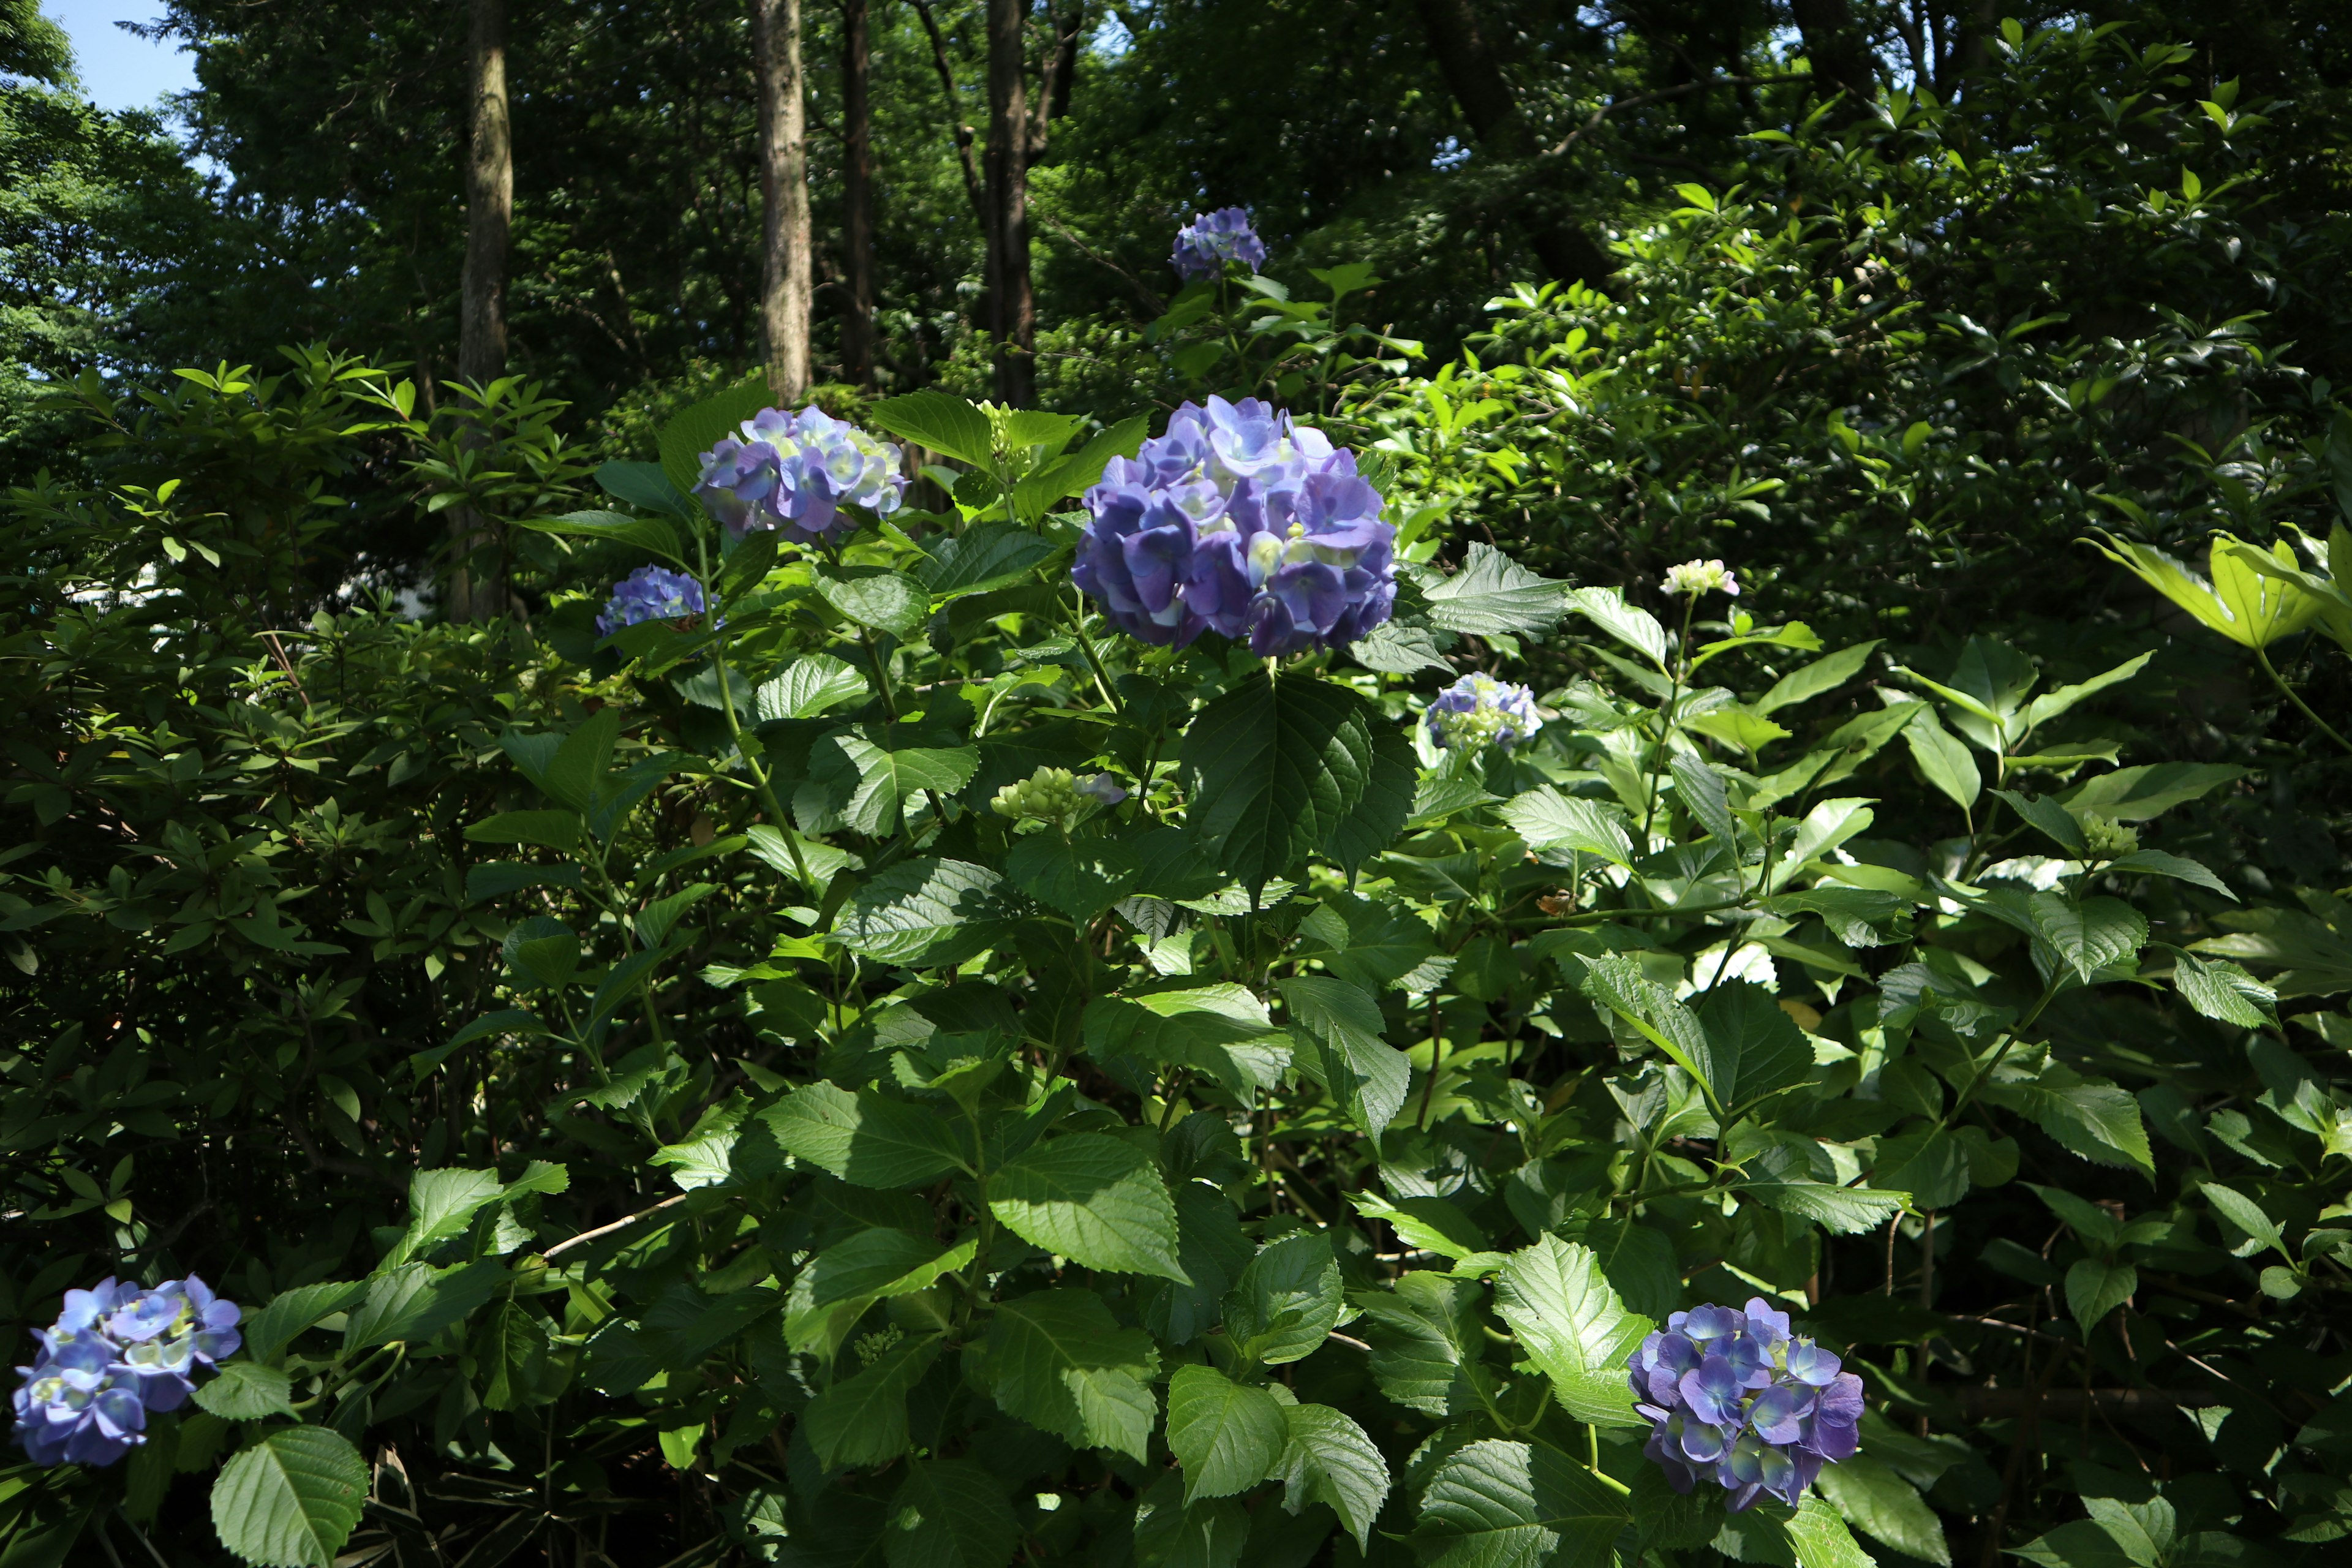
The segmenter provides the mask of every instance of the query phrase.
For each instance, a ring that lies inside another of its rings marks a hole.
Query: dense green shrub
[[[2292,1560],[2339,1539],[2346,1095],[2332,1071],[2347,1025],[2302,1000],[2352,988],[2343,905],[2325,893],[2249,910],[2168,826],[2244,770],[2148,758],[2107,771],[2075,725],[2145,661],[2060,687],[1992,637],[1862,701],[1869,644],[1832,649],[1781,616],[1656,620],[1606,585],[1572,588],[1424,529],[1409,551],[1402,616],[1353,654],[1268,668],[1210,638],[1179,653],[1108,637],[1066,586],[1073,494],[1140,425],[1080,442],[1077,422],[918,395],[872,415],[963,469],[954,514],[898,515],[836,553],[722,542],[678,489],[740,395],[680,416],[657,465],[607,467],[614,510],[576,514],[550,537],[623,563],[668,555],[710,585],[712,616],[593,636],[594,594],[521,626],[430,627],[368,608],[274,626],[236,524],[152,485],[18,496],[11,526],[11,798],[30,829],[8,868],[9,1332],[45,1321],[68,1283],[198,1272],[247,1309],[245,1358],[115,1471],[5,1471],[10,1562],[79,1561],[97,1543],[209,1563],[215,1533],[255,1560],[845,1561],[1391,1562],[1859,1561],[1843,1519],[1897,1562],[2027,1545],[2039,1561],[2095,1563],[2138,1527],[2169,1552]],[[1756,1294],[1786,1307],[1867,1380],[1864,1447],[1803,1512],[1678,1500],[1645,1460],[1620,1370],[1646,1318]],[[1567,683],[1529,745],[1416,759],[1411,694],[1450,651],[1558,636],[1563,621],[1609,683]],[[203,392],[224,473],[284,445],[241,382]],[[1113,773],[1130,799],[1057,801],[1031,826],[990,806],[1050,768]],[[1916,766],[1972,831],[1891,838],[1917,808]],[[307,461],[354,460],[350,428]]]

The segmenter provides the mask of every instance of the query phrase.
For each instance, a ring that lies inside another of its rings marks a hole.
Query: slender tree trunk
[[[842,372],[845,379],[861,386],[871,382],[875,296],[875,220],[869,89],[870,58],[867,0],[843,0],[844,27],[843,105],[844,127],[844,240],[847,304],[842,328]]]
[[[1024,27],[1027,7],[1023,0],[988,0],[987,20],[990,123],[987,160],[991,251],[994,261],[992,326],[997,341],[996,388],[1000,401],[1018,407],[1034,402],[1034,305],[1031,279],[1026,198],[1027,152],[1030,131],[1026,100]]]
[[[1857,112],[1870,100],[1876,88],[1875,70],[1867,45],[1856,25],[1847,0],[1791,0],[1791,8],[1808,58],[1826,97],[1831,90],[1844,90]]]
[[[771,384],[780,400],[795,401],[805,393],[811,382],[810,328],[812,291],[811,221],[807,186],[807,148],[801,44],[802,0],[752,0],[764,216],[761,321],[763,354]]]
[[[1417,0],[1433,57],[1481,148],[1498,163],[1530,158],[1535,149],[1513,92],[1484,30],[1476,0]],[[1601,288],[1617,268],[1607,250],[1566,219],[1538,212],[1520,218],[1542,266],[1555,277]]]
[[[462,276],[458,371],[461,378],[486,385],[505,374],[507,356],[506,289],[513,195],[512,135],[506,64],[506,0],[469,0],[467,197],[467,239]],[[449,525],[455,563],[450,577],[447,613],[452,620],[486,621],[508,608],[503,539],[497,521],[462,504],[449,510]]]

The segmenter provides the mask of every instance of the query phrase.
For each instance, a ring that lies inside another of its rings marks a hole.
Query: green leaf
[[[1377,1140],[1394,1119],[1408,1094],[1412,1069],[1405,1055],[1381,1037],[1384,1024],[1377,1003],[1362,990],[1342,979],[1300,976],[1277,983],[1292,1022],[1303,1036],[1302,1062],[1365,1136]]]
[[[1565,847],[1597,856],[1619,867],[1630,868],[1633,854],[1632,833],[1620,806],[1565,795],[1550,785],[1541,785],[1511,800],[1498,809],[1503,820],[1532,848]]]
[[[874,426],[954,459],[984,468],[994,466],[994,435],[986,415],[966,400],[937,390],[923,390],[882,400],[866,410],[866,420]]]
[[[1676,795],[1693,819],[1718,843],[1736,854],[1738,841],[1722,776],[1705,760],[1688,752],[1675,752],[1669,765],[1676,786]]]
[[[1135,1568],[1239,1568],[1252,1534],[1252,1515],[1238,1502],[1230,1499],[1211,1499],[1187,1505],[1182,1501],[1181,1471],[1168,1471],[1136,1501],[1132,1544]]]
[[[851,622],[908,641],[917,637],[930,615],[929,598],[921,584],[909,576],[878,568],[848,568],[855,575],[840,578],[822,570],[813,573],[813,584],[821,597]]]
[[[702,455],[713,448],[720,438],[736,435],[742,424],[765,408],[776,405],[778,401],[764,375],[755,375],[709,398],[699,401],[669,418],[659,433],[657,444],[663,473],[678,492],[690,496],[700,480]]]
[[[1664,627],[1649,612],[1624,604],[1622,590],[1612,587],[1596,587],[1573,590],[1567,595],[1568,605],[1644,657],[1662,672],[1666,670],[1666,641]]]
[[[280,1368],[240,1359],[219,1364],[215,1378],[194,1389],[195,1405],[225,1420],[253,1421],[273,1415],[294,1415],[288,1373]]]
[[[1013,485],[1013,511],[1024,521],[1034,523],[1065,498],[1081,494],[1099,480],[1112,456],[1134,457],[1149,434],[1149,419],[1137,415],[1097,434],[1077,451],[1057,460],[1050,458]],[[1048,445],[1058,446],[1067,436],[1048,439]]]
[[[1573,1418],[1591,1425],[1631,1426],[1643,1425],[1634,1412],[1623,1368],[1653,1325],[1649,1320],[1626,1310],[1591,1249],[1549,1235],[1508,1257],[1496,1279],[1496,1307],[1529,1359],[1551,1379],[1559,1405]]]
[[[2061,1144],[2095,1163],[2135,1169],[2154,1177],[2152,1156],[2137,1100],[2127,1091],[2104,1081],[2087,1080],[2057,1064],[2052,1064],[2033,1081],[1987,1084],[1980,1093],[1987,1101],[2026,1114]]]
[[[1444,656],[1440,637],[1451,638],[1427,626],[1408,624],[1394,618],[1377,626],[1366,637],[1349,646],[1348,654],[1368,669],[1407,677],[1430,668],[1450,676],[1454,668]]]
[[[1817,1223],[1834,1235],[1853,1235],[1875,1229],[1905,1206],[1906,1193],[1844,1186],[1811,1180],[1742,1182],[1737,1190],[1768,1207]]]
[[[1030,1243],[1090,1268],[1158,1276],[1183,1282],[1186,1278],[1177,1259],[1178,1237],[1173,1205],[1157,1166],[1137,1147],[1104,1134],[1077,1132],[1044,1142],[988,1176],[988,1206],[998,1221]]]
[[[2291,1265],[2295,1261],[2280,1229],[2255,1202],[2230,1187],[2210,1182],[2200,1182],[2198,1185],[2217,1213],[2262,1247],[2275,1251]]]
[[[1430,1251],[1456,1261],[1488,1252],[1490,1243],[1483,1229],[1464,1208],[1444,1197],[1426,1194],[1392,1200],[1369,1189],[1346,1194],[1350,1204],[1366,1216],[1388,1222],[1406,1248]]]
[[[1755,714],[1765,715],[1835,689],[1857,674],[1880,642],[1875,639],[1838,650],[1790,672],[1748,706]]]
[[[2062,803],[2079,815],[2098,815],[2118,821],[2144,821],[2244,776],[2244,768],[2218,764],[2167,763],[2122,769],[2095,777],[2063,795]]]
[[[1648,980],[1636,962],[1622,953],[1609,952],[1588,958],[1581,990],[1596,1005],[1613,1012],[1694,1077],[1713,1102],[1720,1103],[1721,1096],[1710,1071],[1712,1047],[1696,1016],[1662,987]]]
[[[1612,1562],[1614,1541],[1630,1518],[1626,1503],[1573,1459],[1549,1447],[1488,1438],[1463,1447],[1437,1464],[1423,1489],[1414,1538],[1429,1568],[1604,1568]]]
[[[276,1429],[230,1459],[215,1479],[211,1493],[211,1519],[224,1546],[251,1563],[274,1568],[329,1568],[359,1521],[369,1481],[368,1468],[352,1444],[333,1429],[303,1426]]]
[[[909,1440],[906,1397],[937,1358],[944,1342],[938,1333],[903,1340],[884,1349],[866,1369],[824,1390],[810,1403],[802,1421],[816,1456],[828,1470],[885,1464],[905,1451]]]
[[[367,1281],[326,1281],[292,1288],[280,1293],[242,1325],[245,1354],[253,1362],[274,1363],[296,1337],[325,1318],[348,1310],[368,1292]]]
[[[2032,894],[2027,911],[2037,935],[2087,984],[2096,973],[2133,957],[2147,940],[2147,921],[2136,909],[2116,898],[2095,897],[2077,901],[2053,891]]]
[[[1941,1568],[1950,1568],[1952,1558],[1941,1522],[1913,1485],[1871,1453],[1858,1453],[1841,1462],[1823,1467],[1816,1484],[1831,1506],[1853,1525],[1893,1549]]]
[[[1101,1298],[1087,1290],[1063,1289],[1040,1291],[1001,1303],[990,1318],[987,1335],[966,1354],[976,1382],[1004,1412],[1077,1446],[1107,1448],[1143,1461],[1159,1412],[1150,1384],[1158,1372],[1158,1356],[1150,1333],[1119,1327]]]
[[[570,853],[577,847],[583,825],[578,816],[570,811],[535,810],[501,813],[466,827],[465,836],[469,842],[506,844],[533,844]]]
[[[1300,935],[1329,950],[1319,955],[1333,975],[1374,994],[1387,989],[1427,991],[1443,974],[1434,937],[1428,923],[1395,903],[1334,895],[1300,924]]]
[[[699,507],[686,494],[676,488],[658,464],[612,460],[600,465],[593,476],[598,486],[613,498],[637,508],[691,521],[701,516]]]
[[[900,862],[866,882],[853,898],[836,930],[843,943],[852,952],[882,963],[940,968],[961,963],[1003,939],[1010,912],[1000,893],[1001,875],[982,866],[927,857]]]
[[[1369,733],[1370,760],[1361,797],[1327,837],[1321,849],[1337,866],[1352,875],[1369,858],[1392,846],[1416,810],[1418,765],[1412,744],[1402,725],[1377,722],[1374,715],[1362,714],[1359,721]]]
[[[466,1317],[487,1301],[509,1276],[499,1263],[488,1259],[439,1270],[416,1261],[373,1278],[361,1304],[349,1313],[343,1347],[347,1354],[394,1342],[423,1342]]]
[[[1022,1533],[1001,1479],[979,1464],[964,1459],[922,1459],[913,1462],[890,1500],[891,1522],[882,1537],[888,1568],[1003,1568],[1011,1562]]]
[[[1056,553],[1056,545],[1031,529],[1000,521],[975,524],[961,534],[931,545],[931,558],[917,569],[917,574],[935,599],[941,600],[991,590],[1028,579],[1033,570]]]
[[[2138,1504],[2110,1497],[2085,1497],[2083,1501],[2094,1519],[2125,1552],[2137,1568],[2157,1568],[2173,1554],[2179,1533],[2179,1516],[2168,1500],[2158,1495]],[[2202,1555],[2193,1547],[2182,1554],[2183,1568],[2199,1561]],[[2225,1560],[2237,1561],[2242,1553],[2233,1550],[2224,1554]]]
[[[1982,778],[1979,768],[1967,746],[1942,726],[1930,704],[1916,703],[1916,715],[1902,731],[1906,744],[1926,780],[1966,811],[1972,809],[1982,789]]]
[[[659,518],[634,516],[604,510],[591,510],[570,512],[557,518],[515,519],[514,525],[546,533],[592,539],[641,550],[659,556],[681,567],[688,567],[675,527]]]
[[[2103,870],[2159,875],[2192,883],[2236,901],[2237,896],[2208,868],[2197,861],[2155,849],[2139,849],[2120,856],[2106,863]]]
[[[1502,552],[1486,544],[1471,543],[1460,572],[1423,584],[1428,620],[1442,630],[1482,636],[1538,634],[1551,628],[1567,611],[1570,595],[1565,584],[1539,576],[1517,563]]]
[[[1364,798],[1374,759],[1361,699],[1347,687],[1299,673],[1275,680],[1255,672],[1197,714],[1183,735],[1179,756],[1192,795],[1189,823],[1220,867],[1254,890],[1289,872],[1327,842]]]
[[[976,1239],[945,1249],[931,1240],[887,1226],[874,1226],[823,1250],[803,1268],[811,1306],[819,1308],[856,1298],[881,1299],[910,1293],[926,1288],[942,1275],[961,1269],[971,1262],[976,1252]]]
[[[901,1189],[923,1185],[964,1164],[950,1129],[934,1110],[887,1098],[874,1090],[847,1091],[829,1083],[816,1081],[757,1113],[782,1147],[795,1157],[860,1186]]]
[[[2058,1526],[2024,1546],[2011,1549],[2012,1553],[2041,1568],[2139,1568],[2115,1540],[2093,1520],[2080,1520]]]
[[[866,675],[850,664],[827,655],[816,654],[800,658],[780,675],[760,685],[754,698],[754,717],[759,723],[815,717],[845,703],[866,700],[870,689]]]
[[[1291,1037],[1274,1027],[1264,1004],[1240,984],[1223,983],[1184,989],[1151,991],[1131,996],[1104,998],[1086,1005],[1081,1026],[1089,1054],[1105,1065],[1132,1055],[1155,1065],[1188,1067],[1211,1076],[1240,1094],[1274,1087],[1288,1061]]]
[[[443,1243],[464,1233],[478,1209],[502,1196],[506,1186],[495,1172],[441,1169],[415,1172],[410,1178],[408,1201],[411,1216],[408,1227],[374,1270],[380,1275],[433,1252]]]
[[[1744,980],[1713,985],[1701,1005],[1697,1017],[1706,1042],[1706,1068],[1726,1107],[1735,1111],[1806,1079],[1814,1068],[1812,1047],[1792,1018],[1763,987]]]
[[[1399,1405],[1436,1416],[1461,1415],[1481,1408],[1473,1382],[1474,1365],[1483,1349],[1485,1331],[1477,1308],[1483,1290],[1474,1282],[1454,1279],[1436,1270],[1419,1270],[1401,1276],[1391,1289],[1362,1293],[1354,1300],[1364,1314],[1356,1331],[1371,1345],[1368,1363],[1383,1394]]]
[[[1797,1568],[1875,1568],[1874,1560],[1856,1543],[1841,1515],[1820,1497],[1809,1496],[1782,1526]]]
[[[1284,1408],[1265,1389],[1237,1384],[1218,1371],[1202,1364],[1177,1368],[1169,1384],[1168,1443],[1184,1473],[1187,1502],[1202,1497],[1231,1496],[1251,1488],[1275,1472],[1288,1442]]]
[[[840,814],[851,827],[874,837],[886,837],[895,829],[907,799],[928,791],[945,796],[960,791],[978,769],[981,756],[976,748],[907,746],[887,750],[855,731],[831,736],[831,742],[855,768],[858,781]]]
[[[2053,798],[2030,796],[2016,791],[2003,790],[1993,792],[2015,810],[2020,818],[2035,827],[2074,858],[2087,857],[2088,846],[2079,819]]]
[[[1390,1491],[1391,1479],[1384,1458],[1360,1426],[1348,1415],[1328,1406],[1307,1404],[1284,1407],[1287,1441],[1275,1473],[1285,1484],[1285,1508],[1295,1515],[1316,1502],[1328,1503],[1363,1552],[1368,1548],[1369,1533]]]
[[[1319,1348],[1342,1317],[1344,1305],[1341,1278],[1328,1235],[1319,1232],[1297,1232],[1264,1247],[1246,1266],[1223,1304],[1226,1335],[1245,1360],[1277,1365],[1300,1360]]]
[[[485,1321],[474,1345],[475,1361],[484,1374],[480,1396],[485,1408],[515,1411],[545,1401],[551,1340],[548,1320],[511,1299],[497,1305]]]
[[[1082,929],[1132,891],[1140,869],[1133,852],[1117,840],[1089,838],[1074,842],[1049,829],[1016,840],[1004,860],[1005,870],[1015,885],[1037,901],[1071,918]]]
[[[1172,1195],[1178,1216],[1180,1265],[1190,1278],[1189,1285],[1159,1279],[1146,1289],[1143,1321],[1157,1337],[1177,1346],[1196,1340],[1217,1323],[1225,1294],[1253,1255],[1253,1247],[1231,1205],[1218,1190],[1196,1179],[1175,1182]]]
[[[2189,952],[2176,953],[2173,984],[2181,995],[2202,1016],[2245,1028],[2259,1028],[2275,1021],[2276,991],[2257,980],[2240,965],[2225,961],[2202,959]]]
[[[2130,1264],[2085,1258],[2070,1266],[2065,1277],[2065,1291],[2069,1311],[2086,1332],[2137,1291],[2138,1271]]]
[[[2056,688],[2032,700],[2025,708],[2020,735],[2029,734],[2048,720],[2059,716],[2096,693],[2134,678],[2155,656],[2151,650],[2083,682]]]

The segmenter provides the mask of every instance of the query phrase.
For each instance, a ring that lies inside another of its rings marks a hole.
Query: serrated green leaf
[[[1285,1484],[1285,1508],[1295,1515],[1316,1501],[1328,1504],[1362,1551],[1368,1547],[1369,1533],[1388,1495],[1391,1481],[1383,1456],[1360,1425],[1345,1414],[1322,1405],[1286,1405],[1284,1412],[1288,1438],[1275,1473]]]
[[[1549,784],[1520,795],[1498,809],[1505,822],[1532,848],[1565,847],[1597,856],[1619,867],[1630,868],[1633,853],[1632,835],[1622,807],[1565,795]]]
[[[1359,1129],[1376,1141],[1399,1113],[1410,1087],[1411,1067],[1405,1055],[1381,1037],[1383,1023],[1377,1003],[1363,991],[1342,979],[1300,976],[1278,982],[1291,1020],[1302,1037],[1302,1062]]]
[[[368,1468],[357,1449],[341,1434],[324,1427],[303,1426],[276,1429],[230,1459],[215,1480],[210,1498],[213,1524],[224,1546],[251,1563],[269,1568],[329,1568],[359,1521],[368,1485]]]
[[[1841,1462],[1824,1467],[1816,1483],[1824,1500],[1852,1525],[1906,1555],[1945,1568],[1950,1568],[1952,1557],[1941,1522],[1913,1485],[1871,1453],[1858,1453]]]
[[[803,1417],[805,1432],[821,1462],[829,1469],[881,1465],[903,1453],[909,1440],[906,1397],[937,1358],[942,1346],[941,1335],[930,1334],[903,1340],[884,1349],[866,1369],[824,1389],[812,1401]]]
[[[1188,822],[1218,866],[1253,889],[1290,872],[1327,842],[1364,796],[1373,758],[1360,697],[1347,688],[1309,676],[1293,675],[1276,681],[1255,673],[1196,715],[1183,736],[1179,757],[1192,796]]]
[[[1441,629],[1480,636],[1540,634],[1557,624],[1568,608],[1568,584],[1538,576],[1488,544],[1472,542],[1459,572],[1434,581],[1423,581],[1428,620]]]
[[[1353,1330],[1371,1346],[1368,1360],[1376,1381],[1386,1397],[1409,1408],[1441,1417],[1465,1414],[1481,1408],[1472,1381],[1485,1331],[1477,1308],[1483,1290],[1474,1282],[1454,1279],[1435,1270],[1418,1270],[1401,1277],[1390,1289],[1361,1293],[1353,1299],[1365,1314]]]
[[[2070,1266],[2065,1278],[2065,1292],[2070,1312],[2086,1332],[2137,1291],[2138,1274],[2133,1265],[2085,1258]]]
[[[1806,1079],[1814,1068],[1812,1047],[1803,1033],[1769,991],[1748,981],[1733,981],[1714,985],[1703,1000],[1697,1017],[1706,1043],[1706,1068],[1725,1105],[1736,1111]]]
[[[926,1184],[963,1163],[949,1128],[933,1110],[894,1100],[870,1089],[852,1093],[828,1082],[811,1083],[756,1114],[783,1149],[797,1158],[865,1187],[906,1188]]]
[[[781,674],[759,685],[754,695],[753,716],[759,723],[815,717],[845,703],[865,701],[871,689],[866,676],[856,667],[828,655],[816,654],[802,657]]]
[[[866,883],[853,898],[836,930],[845,947],[880,963],[935,968],[961,963],[1004,937],[1011,910],[1000,892],[1003,877],[987,868],[961,861],[925,857],[898,863]]]
[[[290,1383],[285,1370],[250,1361],[238,1360],[221,1363],[215,1377],[196,1387],[193,1397],[198,1406],[227,1421],[255,1421],[272,1415],[296,1415],[290,1403]]]
[[[823,570],[813,573],[813,584],[820,597],[852,623],[908,641],[919,635],[930,613],[929,597],[922,584],[910,576],[880,569],[851,569],[856,574],[837,576]]]
[[[988,1176],[989,1207],[999,1222],[1026,1241],[1090,1268],[1150,1275],[1183,1281],[1173,1205],[1157,1166],[1135,1146],[1101,1133],[1069,1133],[1040,1143]]]
[[[887,1226],[875,1226],[823,1250],[804,1267],[810,1306],[820,1308],[856,1298],[881,1299],[922,1290],[945,1273],[955,1271],[971,1263],[977,1243],[971,1239],[954,1247],[942,1247],[929,1239]]]
[[[1167,1439],[1185,1475],[1187,1503],[1202,1497],[1230,1496],[1245,1490],[1275,1473],[1288,1441],[1283,1405],[1262,1388],[1241,1385],[1208,1365],[1180,1366],[1170,1382]]]
[[[1244,1359],[1273,1365],[1301,1360],[1321,1345],[1344,1314],[1342,1281],[1329,1237],[1321,1232],[1297,1232],[1263,1247],[1244,1269],[1223,1305],[1227,1336]]]
[[[1825,1183],[1798,1180],[1741,1183],[1738,1189],[1741,1194],[1780,1212],[1812,1221],[1835,1235],[1854,1235],[1876,1228],[1905,1206],[1907,1193],[1844,1186]]]
[[[2085,1079],[2057,1064],[2051,1065],[2034,1080],[1988,1084],[1979,1093],[1985,1100],[2026,1114],[2060,1143],[2094,1163],[2139,1170],[2153,1176],[2152,1154],[2136,1099],[2127,1091],[2109,1083]]]
[[[1639,1426],[1623,1369],[1653,1323],[1625,1309],[1591,1249],[1549,1235],[1509,1257],[1496,1280],[1496,1308],[1529,1358],[1551,1379],[1559,1405],[1578,1421],[1602,1426]]]
[[[2026,910],[2035,932],[2086,984],[2095,973],[2133,957],[2148,939],[2147,919],[2129,905],[2114,898],[2097,897],[2076,900],[2054,892],[2036,892],[2030,897]]]
[[[1013,883],[1036,901],[1066,915],[1083,928],[1133,890],[1140,868],[1132,851],[1117,840],[1092,838],[1073,842],[1050,830],[1018,838],[1005,858],[1005,871]]]
[[[884,1533],[885,1553],[889,1568],[1004,1568],[1011,1561],[1022,1533],[1002,1480],[981,1465],[967,1459],[929,1459],[914,1461],[890,1500],[891,1522]]]
[[[1001,1304],[991,1316],[986,1338],[967,1352],[969,1366],[994,1403],[1008,1414],[1077,1446],[1108,1448],[1142,1461],[1159,1413],[1150,1384],[1158,1371],[1158,1355],[1150,1336],[1140,1330],[1120,1328],[1101,1299],[1089,1291],[1066,1289],[1035,1292]]]
[[[1459,1448],[1436,1466],[1423,1489],[1415,1536],[1429,1568],[1602,1568],[1612,1561],[1614,1540],[1630,1517],[1625,1502],[1573,1459],[1547,1446],[1488,1438]]]

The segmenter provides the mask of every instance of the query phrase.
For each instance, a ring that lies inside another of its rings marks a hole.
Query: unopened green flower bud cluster
[[[2113,859],[2137,851],[2140,847],[2137,830],[2131,826],[2103,816],[2088,814],[2080,819],[2088,856],[2095,859]]]
[[[1027,779],[1002,787],[992,800],[992,809],[999,815],[1018,821],[1032,821],[1053,825],[1066,833],[1097,806],[1116,804],[1126,798],[1126,793],[1108,773],[1097,774],[1081,780],[1066,768],[1040,767]]]

